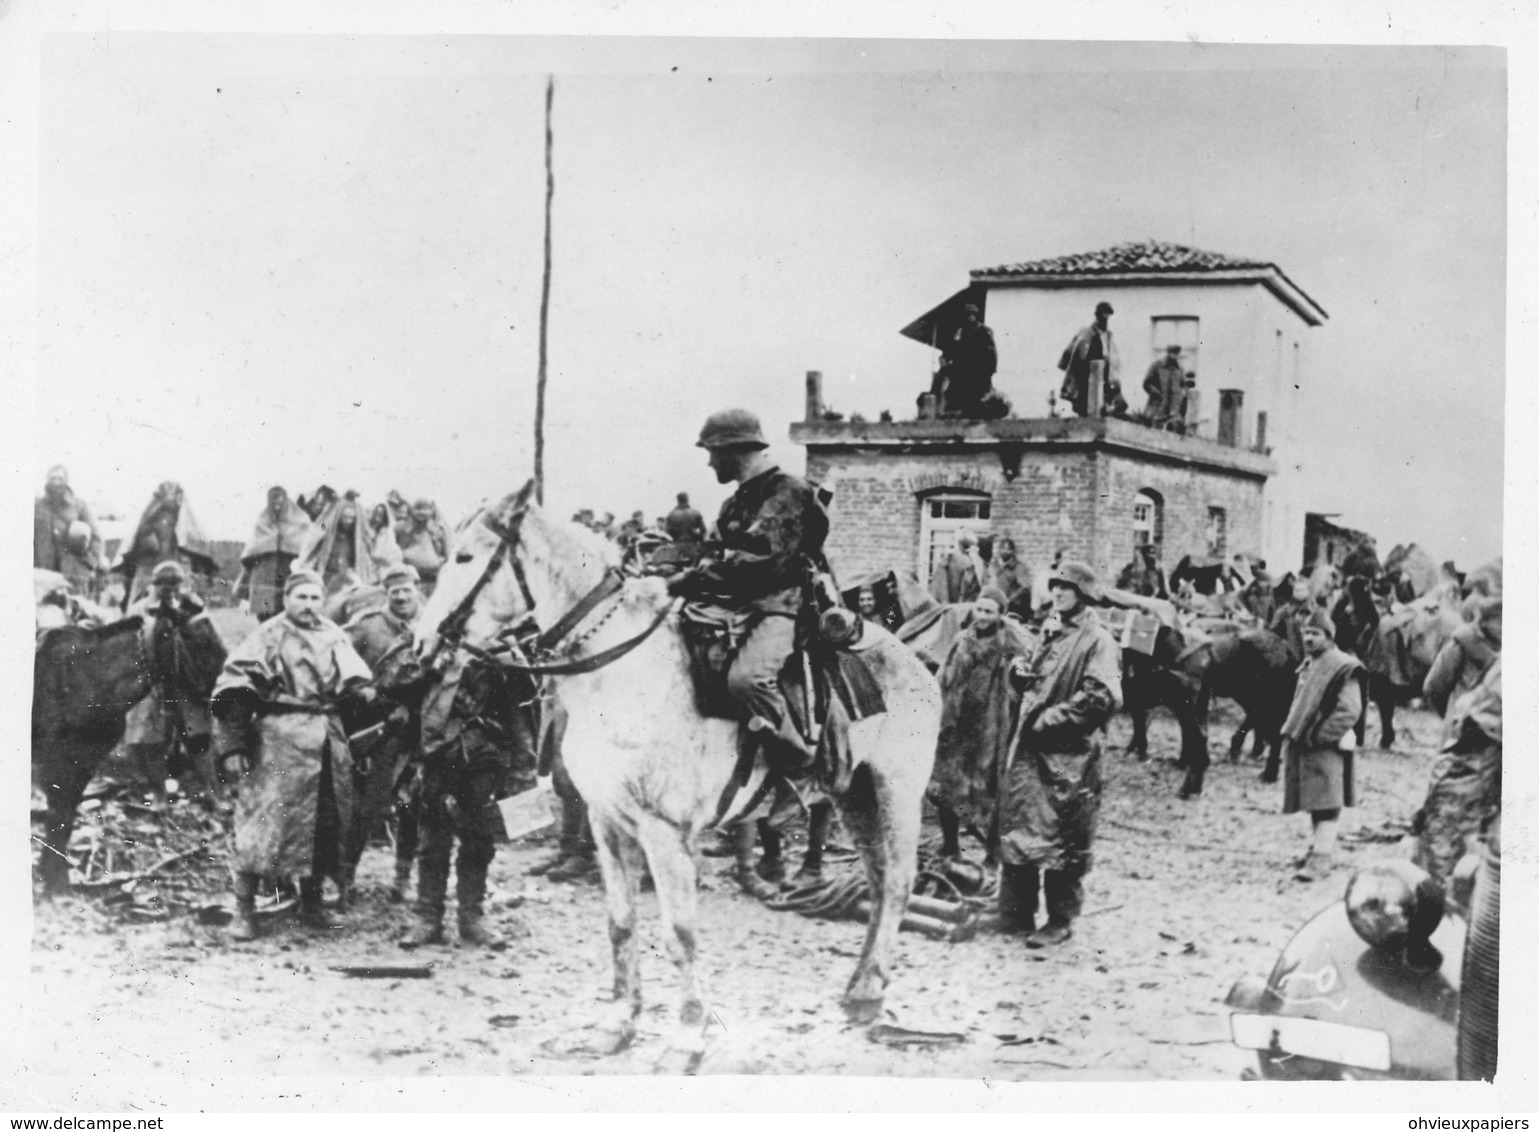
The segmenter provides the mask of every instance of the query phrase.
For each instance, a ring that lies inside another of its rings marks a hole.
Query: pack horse
[[[670,1047],[693,1065],[703,1052],[708,1011],[696,981],[696,836],[713,823],[738,761],[737,723],[703,717],[697,710],[686,647],[662,578],[619,578],[609,543],[574,524],[556,522],[533,502],[532,484],[481,510],[457,530],[452,556],[419,623],[419,647],[428,658],[456,645],[495,650],[498,634],[532,612],[547,634],[567,639],[555,662],[537,666],[551,676],[552,694],[569,719],[562,745],[566,766],[589,808],[606,894],[615,973],[615,1001],[598,1024],[595,1045],[600,1052],[618,1052],[633,1040],[641,1007],[636,908],[644,867],[654,878],[665,940],[683,986],[679,1025]],[[873,901],[866,939],[842,1002],[851,1019],[867,1023],[880,1015],[888,978],[887,961],[914,879],[922,797],[931,772],[941,709],[938,687],[918,657],[878,626],[867,625],[863,657],[882,689],[887,711],[850,724],[849,745],[854,767],[846,789],[831,795],[862,855]],[[767,772],[757,766],[741,796],[750,796]]]

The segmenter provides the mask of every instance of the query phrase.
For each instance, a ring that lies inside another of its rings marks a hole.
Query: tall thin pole
[[[552,203],[554,190],[552,113],[554,84],[553,75],[548,77],[545,108],[545,150],[546,184],[544,240],[544,263],[540,312],[536,409],[535,414],[534,463],[535,494],[537,502],[544,503],[544,426],[547,373],[547,336],[552,264]]]

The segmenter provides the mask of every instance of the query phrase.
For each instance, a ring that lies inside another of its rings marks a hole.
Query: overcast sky
[[[546,492],[552,506],[661,514],[681,488],[711,513],[724,496],[692,442],[705,414],[731,404],[758,408],[787,465],[803,465],[785,430],[801,414],[803,371],[820,369],[838,409],[908,416],[934,356],[897,329],[966,283],[969,269],[1153,238],[1277,263],[1332,316],[1314,331],[1307,450],[1310,508],[1470,567],[1500,551],[1505,281],[1506,56],[1480,48],[1259,48],[1182,45],[238,36],[56,35],[43,40],[39,139],[38,350],[33,460],[36,479],[57,460],[96,506],[136,514],[160,479],[179,478],[212,536],[243,539],[270,483],[434,495],[452,515],[530,475],[542,242],[544,73],[555,72],[556,182]]]

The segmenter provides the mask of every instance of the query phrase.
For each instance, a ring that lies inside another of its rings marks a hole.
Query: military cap
[[[311,569],[301,568],[291,572],[284,586],[285,596],[300,585],[311,584],[324,589],[324,584],[320,575]]]
[[[416,586],[420,581],[420,575],[416,568],[408,563],[401,563],[391,566],[384,574],[380,583],[387,589],[400,582],[406,582]]]

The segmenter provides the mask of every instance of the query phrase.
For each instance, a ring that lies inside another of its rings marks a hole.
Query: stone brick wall
[[[922,497],[952,488],[987,492],[992,498],[991,525],[996,538],[1006,535],[1015,540],[1021,560],[1033,568],[1045,565],[1059,546],[1071,557],[1091,562],[1111,579],[1132,558],[1134,497],[1142,489],[1154,490],[1163,500],[1163,561],[1168,570],[1185,554],[1204,554],[1209,506],[1226,509],[1228,553],[1259,550],[1262,518],[1262,481],[1096,451],[1026,452],[1014,482],[1005,480],[995,448],[945,449],[903,454],[810,447],[806,475],[834,492],[827,554],[840,577],[888,569],[916,571],[920,547]]]
[[[1118,455],[1101,455],[1098,462],[1102,470],[1102,495],[1106,501],[1097,518],[1098,543],[1111,561],[1099,563],[1103,568],[1120,570],[1133,556],[1133,500],[1141,489],[1156,492],[1163,502],[1162,563],[1167,570],[1174,567],[1185,553],[1199,557],[1206,554],[1209,507],[1223,507],[1227,520],[1226,554],[1261,552],[1264,486],[1258,480],[1137,460]]]

